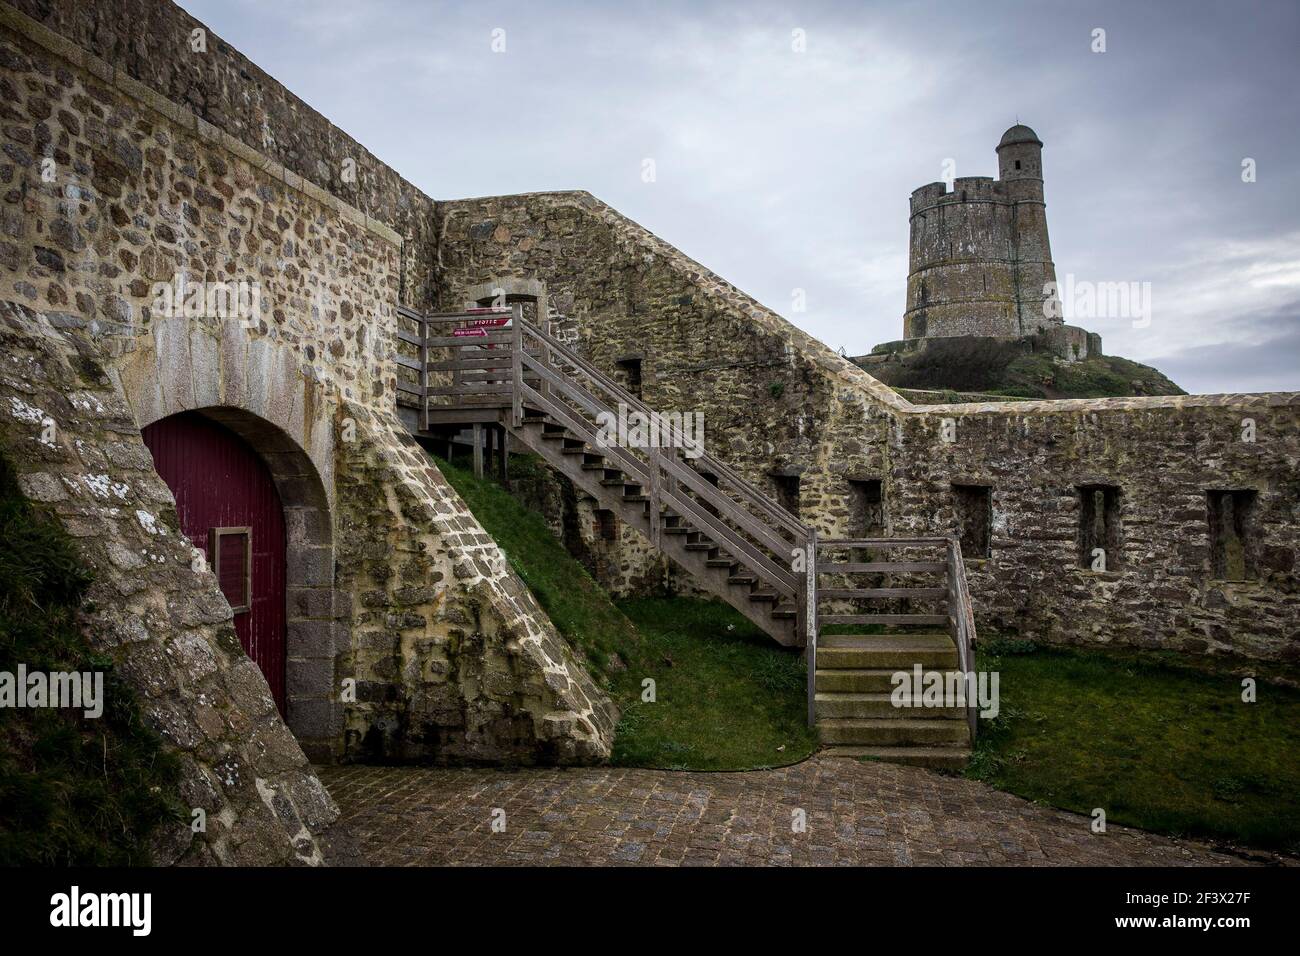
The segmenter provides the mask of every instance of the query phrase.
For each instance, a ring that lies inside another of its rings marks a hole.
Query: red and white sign
[[[485,337],[491,330],[512,328],[512,315],[498,315],[491,318],[471,319],[466,326],[453,329],[453,337]]]

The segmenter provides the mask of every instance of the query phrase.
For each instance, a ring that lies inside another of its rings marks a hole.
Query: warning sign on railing
[[[500,315],[490,318],[474,319],[468,320],[465,326],[456,328],[452,330],[453,337],[482,337],[497,329],[507,329],[512,328],[512,315]]]

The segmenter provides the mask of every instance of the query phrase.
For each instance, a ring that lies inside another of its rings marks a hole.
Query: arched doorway
[[[280,714],[287,716],[286,683],[286,541],[284,508],[271,473],[261,456],[237,434],[197,412],[185,412],[162,419],[142,429],[142,436],[154,459],[156,469],[174,495],[182,532],[203,552],[234,612],[234,623],[241,645],[265,676]]]

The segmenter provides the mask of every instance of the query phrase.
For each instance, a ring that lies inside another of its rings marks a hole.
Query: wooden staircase
[[[517,306],[508,310],[480,310],[426,315],[399,308],[399,316],[413,327],[400,329],[399,410],[417,437],[431,438],[439,428],[492,426],[542,457],[551,467],[642,534],[706,590],[730,604],[780,644],[807,648],[809,721],[834,752],[948,767],[965,758],[974,732],[973,709],[953,713],[891,706],[889,674],[915,665],[970,670],[970,643],[974,636],[959,551],[948,538],[827,541],[723,462],[688,442],[678,420],[659,415],[548,332],[526,321]],[[665,426],[667,443],[610,441],[610,424],[637,418]],[[852,555],[866,549],[931,549],[944,549],[944,561],[857,561]],[[946,570],[943,587],[883,587],[893,575],[909,576]],[[946,609],[918,615],[909,607],[915,600],[942,604]],[[847,551],[850,559],[818,565],[819,558]],[[861,625],[863,634],[834,633],[844,625]],[[865,587],[853,582],[863,573],[870,575]]]

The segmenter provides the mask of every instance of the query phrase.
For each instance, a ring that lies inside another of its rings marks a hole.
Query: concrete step
[[[843,668],[880,670],[886,668],[911,669],[915,663],[927,668],[956,668],[958,661],[956,648],[948,634],[885,634],[881,635],[826,635],[819,638],[816,653],[816,665],[819,670]]]
[[[892,693],[828,693],[816,692],[815,697],[816,714],[819,719],[824,718],[953,719],[962,719],[965,715],[965,706],[895,706]]]
[[[965,720],[944,718],[930,719],[913,718],[838,718],[818,719],[817,724],[821,742],[826,745],[854,745],[878,747],[894,746],[965,745],[969,744],[969,732]]]
[[[815,674],[815,688],[817,693],[887,693],[893,690],[892,675],[898,672],[899,668],[871,669],[857,669],[849,668],[825,669],[818,667]]]
[[[963,770],[968,763],[969,751],[962,747],[874,747],[852,746],[832,746],[821,749],[820,754],[825,756],[861,759],[873,759],[887,762],[904,764],[938,770]]]

